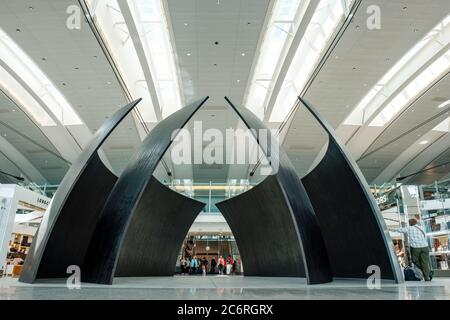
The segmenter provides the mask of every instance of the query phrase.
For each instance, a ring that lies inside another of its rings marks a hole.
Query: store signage
[[[383,195],[379,197],[376,198],[376,201],[378,205],[383,204],[384,204],[388,201],[388,197],[385,193],[385,195]]]
[[[440,210],[449,209],[450,207],[450,199],[436,199],[434,200],[424,200],[420,201],[420,206],[422,210]]]
[[[38,197],[37,202],[37,203],[42,204],[46,206],[50,205],[49,204],[49,200],[48,200],[41,198]]]

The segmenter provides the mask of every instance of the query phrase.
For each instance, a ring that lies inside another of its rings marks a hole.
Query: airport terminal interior
[[[450,299],[450,0],[17,0],[0,2],[0,299],[385,299],[403,300]]]

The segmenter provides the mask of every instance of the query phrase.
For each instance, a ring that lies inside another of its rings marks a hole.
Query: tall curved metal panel
[[[248,191],[238,196],[216,204],[220,211],[224,216],[236,240],[240,254],[245,265],[245,276],[269,276],[302,277],[306,276],[301,246],[299,242],[295,226],[292,220],[290,210],[280,186],[275,176],[269,176],[262,182]]]
[[[284,150],[280,147],[279,154],[270,154],[269,147],[262,144],[261,147],[266,156],[279,164],[275,174],[269,177],[248,196],[245,193],[217,204],[219,208],[224,209],[224,214],[230,224],[233,224],[232,230],[236,235],[236,241],[239,248],[243,248],[242,258],[246,266],[246,275],[249,271],[247,265],[254,267],[249,272],[271,276],[282,276],[285,270],[290,274],[297,276],[306,275],[308,283],[313,284],[331,282],[332,278],[327,253],[319,226],[312,206],[304,188]],[[267,248],[258,244],[267,233],[281,242],[274,245],[278,248],[289,247],[288,251],[295,255],[291,258],[281,260],[284,264],[279,264],[277,269],[273,269],[266,257],[262,260],[258,258],[273,253],[267,252]],[[271,131],[250,111],[245,108],[237,109],[229,100],[225,98],[245,124],[251,130],[258,142],[263,138],[259,136],[262,128],[266,134]],[[261,211],[252,209],[258,205],[256,203],[267,204],[265,208],[261,207]],[[244,255],[250,251],[245,249],[251,245],[252,255]],[[271,204],[271,196],[277,201]],[[248,231],[252,230],[258,230],[258,234]],[[239,207],[235,204],[239,204],[241,209],[237,211]],[[238,220],[242,223],[234,223]],[[270,188],[274,190],[272,194]]]
[[[67,277],[66,270],[69,265],[82,265],[85,253],[87,249],[100,211],[117,178],[117,177],[106,168],[99,157],[97,151],[110,134],[130,111],[142,100],[138,99],[125,106],[104,122],[92,139],[69,169],[56,192],[39,228],[25,261],[20,278],[21,282],[33,283],[36,278],[53,277]]]
[[[196,217],[203,208],[205,204],[182,195],[168,188],[152,176],[131,218],[130,223],[121,247],[115,275],[120,277],[153,276],[172,276],[180,249],[184,239]]]
[[[195,102],[181,109],[162,121],[151,131],[142,144],[140,149],[134,156],[117,181],[103,209],[86,256],[83,266],[82,279],[88,282],[111,284],[114,276],[120,252],[133,216],[136,212],[140,202],[146,200],[143,196],[157,165],[172,142],[176,130],[183,128],[196,111],[205,103],[208,97],[205,99]],[[152,220],[155,225],[160,223],[156,220]]]
[[[361,278],[367,278],[367,267],[373,265],[379,266],[382,278],[395,280],[397,282],[403,282],[403,276],[396,258],[392,242],[382,216],[364,177],[354,161],[337,138],[333,129],[305,99],[299,98],[329,135],[328,149],[320,163],[306,176],[302,180],[313,206],[318,219],[328,253],[332,271],[334,277]]]

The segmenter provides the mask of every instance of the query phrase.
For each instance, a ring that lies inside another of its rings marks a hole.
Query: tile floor
[[[423,299],[450,299],[450,278],[436,278],[431,282],[409,282],[398,285],[391,282],[382,282],[380,289],[369,290],[364,280],[350,280],[338,279],[331,283],[319,285],[307,285],[304,278],[275,278],[228,276],[176,276],[174,277],[117,278],[112,286],[82,283],[79,290],[67,288],[65,280],[61,279],[51,280],[41,280],[33,285],[21,283],[17,279],[7,278],[0,279],[0,299],[161,299],[247,299],[251,300],[274,299],[284,300],[291,299],[406,299],[410,300]]]

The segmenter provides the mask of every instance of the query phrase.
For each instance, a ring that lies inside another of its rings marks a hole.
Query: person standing
[[[183,275],[184,275],[185,271],[184,258],[183,256],[181,259],[180,257],[180,274]]]
[[[206,258],[205,256],[201,261],[202,272],[203,276],[206,276],[208,264],[209,263],[207,259]]]
[[[417,219],[412,218],[408,220],[409,224],[408,227],[392,229],[394,231],[408,235],[409,244],[411,249],[412,262],[422,271],[425,281],[431,281],[432,275],[429,256],[429,248],[425,232],[421,226],[418,223]]]
[[[232,267],[231,272],[234,276],[235,275],[237,270],[237,262],[235,258],[232,264]]]
[[[230,255],[229,255],[226,262],[226,274],[230,274],[233,262],[233,260]]]
[[[220,256],[218,261],[218,265],[219,275],[223,275],[223,270],[225,265],[225,261],[223,257],[221,256]]]
[[[190,266],[191,268],[191,272],[194,276],[197,273],[198,263],[197,257],[195,256],[194,256],[191,261],[191,265]]]
[[[210,268],[210,273],[213,274],[215,273],[215,269],[217,264],[215,259],[213,258],[212,257]]]

